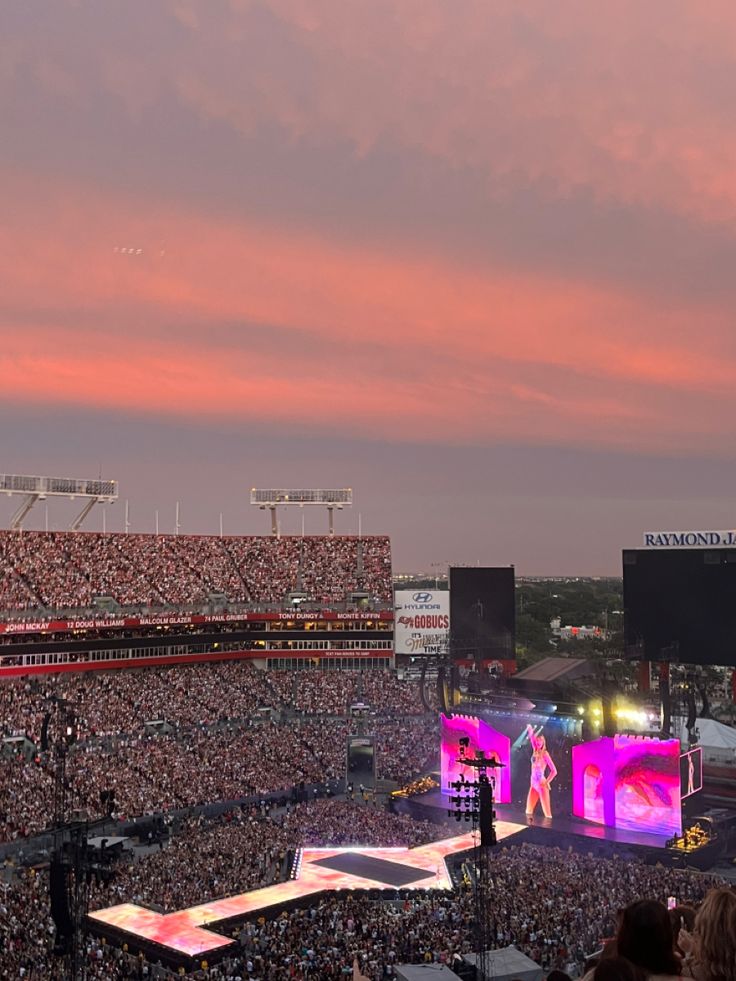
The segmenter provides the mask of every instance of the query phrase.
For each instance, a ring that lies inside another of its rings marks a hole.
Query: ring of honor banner
[[[410,590],[396,590],[395,595],[394,647],[397,655],[417,656],[428,655],[442,655],[447,651],[449,640],[449,623],[450,597],[448,591]]]

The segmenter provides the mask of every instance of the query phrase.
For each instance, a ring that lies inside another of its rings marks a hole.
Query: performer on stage
[[[527,724],[527,731],[533,750],[531,761],[531,771],[530,786],[526,806],[526,814],[530,816],[534,813],[537,803],[541,803],[543,813],[546,818],[551,818],[550,791],[550,784],[557,774],[557,770],[547,750],[545,737],[540,733],[536,735],[532,726]]]

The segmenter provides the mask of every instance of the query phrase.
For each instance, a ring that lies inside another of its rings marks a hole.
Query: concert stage
[[[474,847],[475,841],[470,832],[414,848],[394,847],[304,848],[298,855],[295,871],[296,877],[285,882],[207,903],[169,914],[161,914],[134,904],[126,903],[89,913],[89,926],[96,933],[115,943],[126,943],[134,950],[143,950],[176,965],[189,966],[192,962],[205,959],[210,963],[229,952],[235,942],[209,928],[229,928],[254,915],[274,915],[284,907],[325,892],[340,890],[451,890],[453,886],[446,864],[447,860]],[[497,823],[498,840],[511,837],[524,829],[524,825],[501,819]]]
[[[535,829],[536,835],[523,835],[521,840],[534,840],[549,845],[555,845],[560,835],[571,835],[592,841],[607,842],[641,848],[661,850],[666,847],[669,836],[649,832],[633,831],[596,824],[569,814],[556,814],[550,819],[545,818],[538,812],[531,818],[526,815],[523,808],[509,804],[495,804],[494,809],[500,822],[510,822],[524,830]],[[447,823],[448,829],[462,827],[448,816],[448,798],[438,789],[410,798],[394,798],[393,809],[398,813],[407,813],[417,820],[428,820],[437,823]]]

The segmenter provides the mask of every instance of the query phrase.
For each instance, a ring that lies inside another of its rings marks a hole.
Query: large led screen
[[[618,735],[613,738],[606,737],[573,747],[573,813],[593,822],[630,831],[644,831],[668,836],[681,833],[680,748],[678,739],[664,740]]]
[[[478,751],[482,751],[487,758],[503,764],[501,769],[489,770],[489,775],[494,782],[494,798],[499,803],[509,803],[511,796],[510,739],[500,732],[477,718],[465,716],[449,716],[441,715],[441,783],[443,792],[448,794],[453,792],[449,784],[460,779],[472,780],[477,770],[461,763],[462,754],[460,740],[465,738],[469,740],[464,754],[471,759],[475,758]]]
[[[453,567],[449,570],[450,590],[450,628],[453,648],[463,657],[471,659],[508,661],[515,659],[515,576],[513,567],[493,568],[471,567]]]
[[[541,713],[492,709],[484,717],[490,725],[510,738],[511,804],[539,818],[561,814],[569,814],[571,794],[571,747],[581,740],[581,719],[564,716],[546,716]]]
[[[685,664],[736,665],[736,548],[706,549],[630,549],[623,552],[623,570],[626,644],[632,653],[638,653],[641,658],[654,661],[669,658]]]
[[[579,719],[560,716],[546,717],[540,713],[500,710],[487,710],[482,719],[461,716],[443,717],[441,763],[443,791],[447,792],[447,775],[450,771],[450,761],[459,755],[459,738],[466,735],[470,741],[469,753],[474,754],[476,748],[482,748],[488,756],[495,752],[506,766],[501,772],[498,802],[514,804],[523,810],[540,817],[569,812],[571,795],[571,747],[581,739],[581,723]],[[508,747],[507,755],[502,755],[503,747]]]
[[[702,790],[703,778],[702,747],[697,747],[681,755],[680,760],[680,775],[681,797],[683,799]]]

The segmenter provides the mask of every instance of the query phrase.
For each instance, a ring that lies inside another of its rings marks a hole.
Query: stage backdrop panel
[[[466,737],[470,740],[465,754],[472,759],[478,750],[483,751],[487,758],[494,759],[503,764],[502,770],[489,771],[489,776],[495,779],[494,799],[498,803],[509,803],[511,799],[511,768],[510,764],[511,746],[510,738],[478,718],[466,716],[449,716],[441,715],[441,785],[443,793],[449,794],[453,792],[449,786],[451,782],[457,781],[461,775],[467,780],[473,780],[474,768],[464,766],[457,762],[460,756],[460,739]]]
[[[642,831],[669,836],[681,833],[682,826],[680,782],[680,745],[677,739],[662,740],[620,735],[573,746],[573,813],[596,823],[631,831]]]

